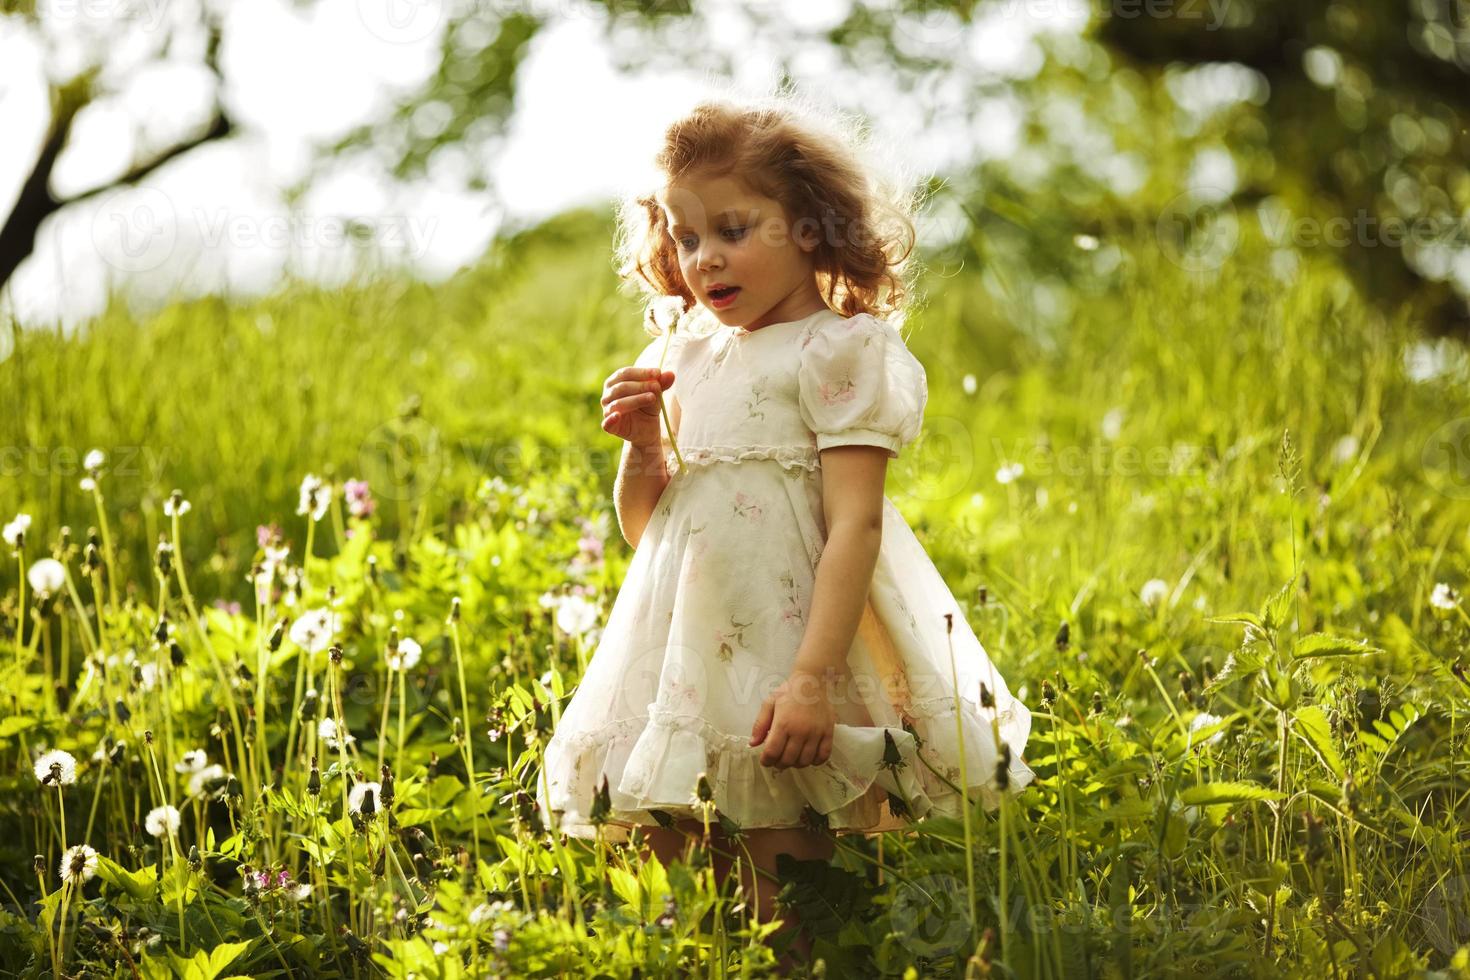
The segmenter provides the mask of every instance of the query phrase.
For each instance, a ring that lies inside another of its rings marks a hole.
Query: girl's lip
[[[731,292],[722,297],[718,297],[710,296],[711,305],[718,309],[722,309],[732,303],[740,291],[740,287],[735,287]]]

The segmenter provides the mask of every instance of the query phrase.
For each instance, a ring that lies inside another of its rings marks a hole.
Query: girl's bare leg
[[[662,827],[648,827],[640,828],[646,842],[639,855],[646,861],[650,850],[666,868],[675,859],[686,862],[686,852],[690,845],[698,847],[702,839],[703,823],[696,819],[676,820],[676,829],[666,829]],[[713,851],[710,856],[717,883],[724,883],[733,865],[733,860]],[[711,829],[711,848],[720,851],[731,851],[732,847],[717,830]]]
[[[802,828],[758,828],[746,830],[746,847],[757,867],[775,877],[778,854],[785,853],[798,860],[830,860],[835,848],[833,841],[825,835]],[[747,903],[764,924],[777,916],[775,898],[780,886],[778,882],[752,870],[741,852],[739,860],[741,882]],[[798,935],[788,954],[780,958],[779,967],[783,975],[788,974],[795,966],[794,952],[804,961],[810,958],[811,942],[809,937]],[[795,931],[800,921],[794,909],[782,912],[783,926],[772,938],[783,937]]]

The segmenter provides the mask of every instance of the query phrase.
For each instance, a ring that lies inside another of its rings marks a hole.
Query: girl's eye
[[[725,233],[731,235],[731,240],[737,240],[742,237],[747,229],[746,227],[724,229]],[[677,245],[686,250],[694,247],[688,243],[693,240],[694,236],[687,235],[682,237],[675,239]]]

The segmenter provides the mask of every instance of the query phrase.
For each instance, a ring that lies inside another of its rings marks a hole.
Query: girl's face
[[[827,307],[816,284],[812,253],[819,242],[816,228],[794,229],[781,203],[754,192],[730,176],[708,178],[687,177],[671,182],[657,195],[685,282],[697,300],[723,323],[753,331],[769,324],[796,321]],[[719,287],[735,287],[732,293]]]

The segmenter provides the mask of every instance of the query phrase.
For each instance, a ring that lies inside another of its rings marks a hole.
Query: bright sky
[[[430,180],[404,187],[385,180],[382,161],[368,155],[335,161],[331,175],[292,207],[277,191],[303,174],[315,148],[386,112],[397,96],[415,88],[433,69],[450,0],[364,0],[320,3],[299,11],[283,0],[252,0],[229,6],[224,31],[225,101],[238,125],[234,138],[191,151],[122,195],[105,194],[61,212],[42,226],[36,250],[12,279],[0,303],[27,324],[59,322],[68,329],[99,310],[108,280],[127,281],[145,302],[178,292],[257,294],[273,289],[286,269],[328,283],[342,282],[353,248],[344,241],[344,219],[361,221],[385,259],[407,262],[426,279],[437,280],[478,258],[501,223],[525,224],[577,204],[607,200],[640,176],[667,120],[710,90],[701,76],[617,72],[604,49],[602,16],[572,0],[544,0],[558,15],[537,37],[520,70],[519,97],[508,144],[490,171],[510,211],[502,215],[488,199],[456,190],[454,155],[446,154]],[[81,65],[105,56],[111,76],[125,81],[120,95],[84,109],[53,177],[53,191],[66,197],[114,179],[146,148],[167,146],[204,122],[210,107],[210,76],[199,66],[199,41],[176,48],[170,64],[139,67],[150,36],[171,16],[188,23],[191,5],[153,0],[51,0],[39,3],[53,56],[16,17],[0,19],[0,130],[8,135],[0,163],[0,208],[7,214],[32,163],[49,116],[44,78],[67,78]],[[878,131],[920,173],[1015,149],[1022,120],[1014,101],[1000,97],[984,104],[978,131],[942,124],[943,107],[963,104],[961,94],[936,89],[900,97],[879,72],[838,72],[834,54],[815,44],[793,66],[798,85],[835,104],[860,107]],[[1015,3],[971,27],[932,19],[913,23],[903,43],[951,45],[977,72],[999,78],[1029,75],[1040,65],[1030,36],[1044,29],[1076,30],[1081,20],[1056,14],[1068,6],[1047,1],[1040,20]],[[742,53],[737,83],[761,91],[778,75],[772,53],[732,0],[710,5],[721,42]],[[805,0],[781,11],[796,30],[820,30],[840,20],[849,0]],[[934,105],[942,122],[926,125],[916,105]],[[133,21],[118,26],[115,9],[134,10]]]

